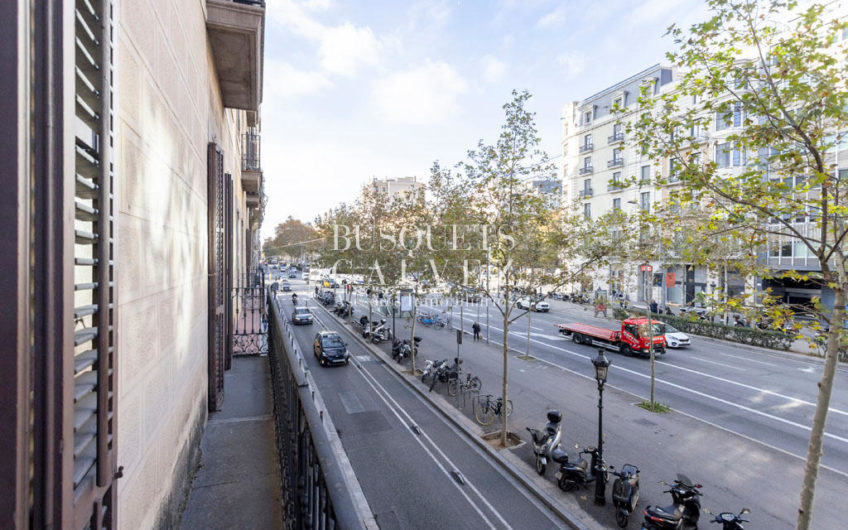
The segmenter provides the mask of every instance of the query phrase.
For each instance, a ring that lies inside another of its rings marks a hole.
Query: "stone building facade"
[[[7,191],[1,200],[8,233],[2,239],[3,278],[0,289],[11,307],[5,311],[2,335],[8,345],[0,361],[3,392],[0,411],[0,527],[137,528],[174,526],[189,486],[208,412],[219,408],[224,398],[223,376],[232,353],[232,285],[256,266],[256,237],[262,218],[263,176],[258,156],[265,10],[263,1],[197,0],[65,0],[54,2],[11,0],[0,7],[3,20],[12,21],[2,38],[3,93],[7,95],[0,107],[5,124],[0,157],[5,162]]]

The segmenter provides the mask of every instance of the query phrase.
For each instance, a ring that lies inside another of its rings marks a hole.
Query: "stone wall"
[[[120,528],[168,527],[185,496],[206,418],[207,374],[207,142],[219,142],[225,154],[225,171],[233,174],[236,200],[234,242],[236,271],[244,264],[244,220],[248,218],[240,185],[239,133],[245,124],[244,112],[223,109],[206,32],[203,0],[136,0],[120,2],[117,37],[117,185],[119,215],[117,224],[118,360],[118,463],[125,471],[118,483]]]

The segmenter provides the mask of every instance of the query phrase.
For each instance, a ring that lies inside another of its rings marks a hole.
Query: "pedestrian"
[[[475,321],[472,326],[474,341],[476,341],[480,340],[480,335],[481,327],[479,323]]]
[[[656,301],[652,300],[650,304],[650,309],[652,313],[657,313],[658,311],[658,305]]]
[[[605,303],[603,299],[599,298],[595,306],[595,309],[594,316],[597,317],[599,313],[603,314],[603,315],[606,319],[607,315],[607,311]]]

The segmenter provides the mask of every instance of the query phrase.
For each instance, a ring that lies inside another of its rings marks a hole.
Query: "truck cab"
[[[644,317],[637,318],[629,318],[622,321],[621,334],[621,342],[627,344],[634,354],[650,355],[650,346],[651,336],[653,336],[654,350],[657,353],[665,353],[665,324],[656,320],[651,321],[653,329],[649,328],[648,319]]]

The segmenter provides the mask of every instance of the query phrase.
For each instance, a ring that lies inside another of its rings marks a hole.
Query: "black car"
[[[317,333],[314,340],[313,347],[314,353],[320,364],[324,366],[329,365],[348,364],[350,356],[346,344],[337,332],[324,330]]]
[[[302,324],[306,324],[310,325],[313,324],[313,317],[310,311],[307,307],[296,307],[293,312],[292,319],[293,324],[297,325]]]

